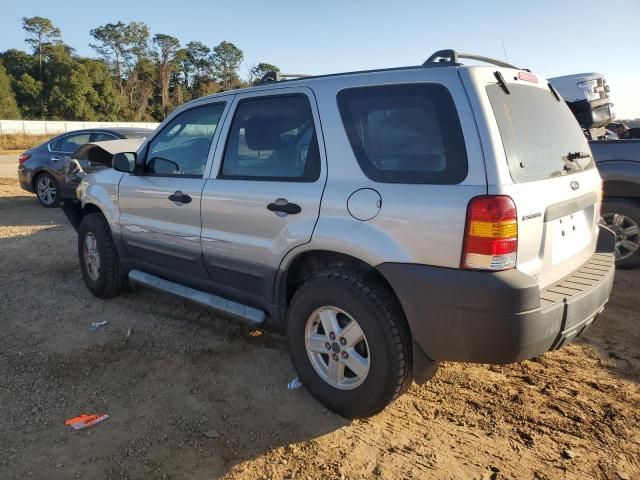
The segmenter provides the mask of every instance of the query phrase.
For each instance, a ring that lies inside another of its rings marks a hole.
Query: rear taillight
[[[461,268],[497,271],[516,267],[517,242],[518,238],[517,213],[513,200],[507,196],[479,196],[472,199],[468,204],[463,252],[461,262]]]
[[[22,153],[18,158],[18,161],[21,166],[27,159],[31,158],[31,154],[26,153]]]

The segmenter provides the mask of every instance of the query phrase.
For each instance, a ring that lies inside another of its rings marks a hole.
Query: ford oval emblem
[[[580,185],[578,181],[572,181],[570,184],[572,190],[574,190],[574,191],[578,189]]]

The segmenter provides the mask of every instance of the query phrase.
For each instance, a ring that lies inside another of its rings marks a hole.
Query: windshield
[[[508,84],[509,94],[504,91],[500,85],[494,84],[486,88],[499,128],[513,181],[517,183],[538,180],[575,173],[595,167],[587,141],[575,118],[564,101],[558,101],[551,91],[529,86]]]

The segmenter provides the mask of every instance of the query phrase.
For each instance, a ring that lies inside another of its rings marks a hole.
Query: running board
[[[260,324],[264,323],[265,317],[265,312],[259,309],[255,308],[208,293],[198,290],[137,270],[131,270],[128,275],[131,282],[163,291],[164,291],[214,309],[240,317],[254,324]]]

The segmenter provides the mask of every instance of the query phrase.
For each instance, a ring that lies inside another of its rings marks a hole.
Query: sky
[[[49,17],[62,32],[63,40],[82,55],[96,56],[91,47],[90,29],[111,22],[144,21],[153,33],[165,33],[176,37],[184,44],[195,39],[213,47],[223,40],[230,41],[243,50],[245,58],[240,74],[244,78],[250,65],[263,61],[277,65],[283,72],[313,74],[420,64],[434,51],[447,48],[505,59],[512,63],[546,78],[585,72],[603,72],[609,84],[615,112],[619,119],[640,117],[640,54],[640,0],[546,0],[526,1],[470,0],[428,1],[330,0],[314,1],[270,0],[207,1],[181,0],[172,2],[136,0],[80,1],[23,0],[4,2],[0,10],[0,52],[10,48],[26,49],[21,23],[21,17],[40,16]]]

